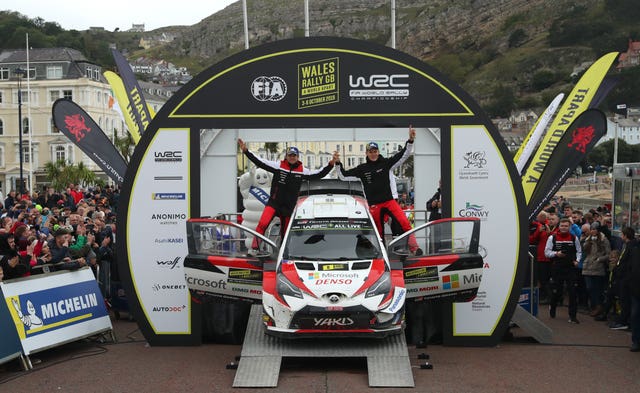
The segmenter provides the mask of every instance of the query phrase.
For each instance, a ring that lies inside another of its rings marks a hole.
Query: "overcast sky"
[[[48,22],[57,22],[65,29],[85,30],[92,26],[103,27],[107,30],[112,31],[117,27],[123,30],[130,29],[133,23],[138,24],[144,23],[147,31],[162,27],[174,25],[193,25],[230,4],[240,0],[181,0],[174,2],[139,0],[113,0],[98,2],[93,2],[85,0],[21,0],[10,3],[5,2],[0,9],[16,11],[32,19],[38,16]]]

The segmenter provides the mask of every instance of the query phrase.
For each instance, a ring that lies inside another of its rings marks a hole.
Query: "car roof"
[[[358,196],[339,194],[320,194],[299,198],[296,208],[293,215],[293,219],[308,219],[333,217],[338,218],[368,218],[366,203],[364,199]]]

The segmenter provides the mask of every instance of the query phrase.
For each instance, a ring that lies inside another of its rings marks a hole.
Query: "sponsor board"
[[[410,94],[409,74],[385,74],[355,75],[351,74],[349,77],[349,97],[353,100],[407,100]]]
[[[108,330],[112,328],[102,295],[95,279],[89,267],[72,272],[59,272],[46,275],[31,276],[30,278],[13,282],[9,281],[2,284],[2,292],[24,350],[25,354],[74,340],[98,332]]]
[[[276,76],[259,76],[252,81],[250,90],[252,97],[261,102],[276,102],[281,100],[287,95],[287,85],[283,78]]]
[[[323,59],[298,65],[298,109],[320,106],[339,102],[339,58],[335,58]]]
[[[439,282],[438,267],[436,266],[428,266],[424,267],[407,269],[404,270],[404,275],[405,283],[410,283],[433,282]]]
[[[178,150],[166,150],[162,151],[158,151],[154,152],[154,161],[158,163],[173,163],[182,162],[183,158],[183,152]]]
[[[151,196],[152,200],[182,200],[186,199],[186,194],[184,193],[152,193]]]

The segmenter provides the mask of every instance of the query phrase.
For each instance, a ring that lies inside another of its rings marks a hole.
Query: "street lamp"
[[[21,83],[22,77],[27,76],[27,71],[18,67],[14,72],[17,76],[18,80],[18,123],[19,145],[19,180],[20,184],[19,189],[21,196],[24,192],[23,165],[23,157],[22,118],[22,113],[21,109],[22,105],[21,88]]]

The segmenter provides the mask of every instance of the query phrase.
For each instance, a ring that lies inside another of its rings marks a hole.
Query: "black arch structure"
[[[130,247],[145,247],[145,244],[127,244],[128,212],[137,172],[149,146],[159,129],[190,128],[190,150],[199,152],[199,130],[204,129],[318,128],[369,127],[405,128],[409,124],[418,127],[434,127],[441,129],[441,168],[443,179],[452,171],[450,127],[457,125],[481,125],[487,130],[503,157],[512,185],[504,185],[511,188],[521,212],[526,206],[520,180],[510,155],[496,128],[474,100],[461,88],[435,69],[415,58],[391,48],[353,39],[319,37],[280,41],[241,52],[214,65],[197,76],[174,95],[157,114],[143,135],[133,155],[125,179],[118,216],[118,261],[123,282],[136,319],[148,341],[153,345],[181,345],[201,342],[198,323],[193,323],[191,334],[156,334],[149,322],[137,295],[128,257]],[[520,232],[517,268],[512,283],[507,283],[512,289],[503,309],[502,317],[491,336],[451,338],[453,344],[468,345],[496,345],[506,330],[517,302],[524,274],[526,257],[526,242],[525,231]],[[200,216],[200,167],[198,158],[190,160],[190,216]],[[395,90],[396,96],[382,97],[353,96],[353,92],[366,85],[372,89]],[[286,93],[280,87],[266,91],[266,85],[274,86],[281,81],[286,84]],[[452,191],[450,185],[443,182],[445,201]],[[526,228],[526,215],[519,215],[520,228]],[[198,319],[196,306],[192,318]],[[449,207],[443,214],[452,216]]]

